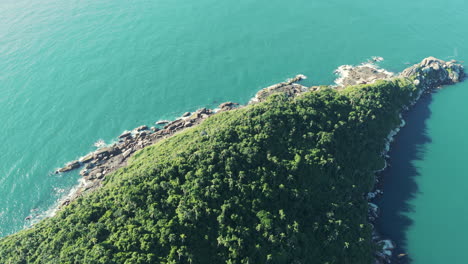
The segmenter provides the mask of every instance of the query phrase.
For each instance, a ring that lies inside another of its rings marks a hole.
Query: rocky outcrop
[[[388,80],[394,77],[402,77],[414,79],[414,84],[433,88],[445,85],[453,84],[459,82],[465,77],[464,68],[454,60],[447,62],[433,57],[429,57],[422,60],[422,62],[414,65],[404,70],[398,75],[380,68],[372,62],[377,62],[376,60],[356,66],[348,65],[341,66],[334,72],[340,76],[335,81],[337,88],[343,88],[350,85],[369,84],[379,80]]]
[[[372,63],[366,63],[357,66],[347,65],[340,66],[334,73],[340,76],[334,81],[338,88],[343,88],[347,86],[363,84],[369,84],[373,83],[378,80],[391,79],[395,74],[380,68],[376,65]]]
[[[376,255],[377,259],[376,263],[391,263],[391,258],[393,254],[393,250],[395,249],[395,245],[393,241],[389,240],[381,240],[377,242],[377,245],[380,249],[377,253]]]
[[[261,102],[271,95],[277,93],[284,93],[291,97],[300,94],[309,90],[309,88],[296,83],[307,78],[305,75],[300,74],[291,79],[281,83],[270,86],[259,91],[255,96],[255,97],[250,100],[249,104]]]
[[[161,129],[153,127],[149,128],[145,125],[140,126],[130,131],[123,132],[118,138],[119,141],[109,146],[102,147],[97,150],[82,157],[78,160],[69,163],[65,166],[57,170],[56,173],[63,173],[83,167],[80,173],[84,180],[81,184],[71,196],[67,197],[61,202],[61,206],[65,206],[78,197],[84,192],[90,191],[100,187],[102,182],[108,174],[123,166],[127,165],[128,158],[137,151],[183,130],[196,125],[215,113],[210,109],[203,108],[187,115],[188,111],[183,117],[173,121],[164,121],[165,126]],[[233,107],[236,104],[232,103]]]
[[[167,120],[160,120],[154,123],[157,125],[160,125],[169,123],[171,121]]]
[[[137,151],[148,146],[152,145],[161,140],[171,136],[187,128],[197,125],[216,112],[205,107],[194,112],[185,112],[182,117],[174,121],[166,120],[160,120],[154,123],[160,127],[153,127],[149,128],[145,125],[140,126],[130,131],[124,131],[118,138],[118,142],[106,147],[103,140],[97,150],[82,157],[78,160],[69,163],[64,167],[57,170],[56,173],[63,173],[83,167],[79,174],[83,177],[83,180],[73,193],[61,201],[61,206],[66,206],[73,200],[81,196],[84,192],[88,192],[99,188],[108,174],[121,167],[126,166],[129,158]],[[262,89],[252,101],[258,102],[263,100],[271,94],[279,92],[283,92],[291,96],[295,96],[310,89],[295,83],[307,78],[303,75],[298,75],[293,78],[281,83]],[[238,103],[230,102],[224,102],[219,107],[219,112],[228,111],[241,107]],[[207,132],[201,131],[202,134]]]
[[[55,172],[56,174],[61,173],[67,172],[75,169],[79,168],[81,165],[79,161],[72,161],[62,168],[59,169]]]
[[[453,60],[448,62],[433,57],[429,57],[424,59],[419,63],[412,66],[402,71],[397,77],[401,77],[411,79],[415,85],[419,88],[419,92],[414,101],[410,102],[406,109],[415,104],[420,97],[422,93],[444,85],[454,84],[462,81],[465,76],[464,67]],[[396,256],[393,253],[397,245],[390,240],[381,238],[376,229],[373,229],[373,240],[379,249],[376,253],[375,264],[390,263],[395,260],[406,257],[407,253],[401,253]],[[399,132],[400,128],[405,125],[402,115],[400,115],[401,123],[398,127],[391,131],[386,139],[385,149],[383,150],[382,155],[385,158],[389,158],[387,153],[390,149],[390,144],[393,140],[394,136]],[[369,202],[369,207],[368,218],[371,223],[375,221],[379,213],[379,209],[377,205]],[[370,201],[383,194],[381,190],[377,189],[373,192],[368,193],[366,198]],[[376,184],[380,180],[376,178]],[[380,172],[385,169],[380,170],[376,172]]]
[[[218,111],[228,111],[236,108],[240,105],[238,103],[230,102],[226,102],[221,104],[217,107],[221,110]]]
[[[416,85],[421,85],[425,87],[430,87],[435,88],[444,85],[448,85],[460,82],[465,76],[464,67],[456,61],[452,60],[448,62],[433,57],[429,57],[424,59],[421,63],[414,65],[404,70],[400,75],[402,77],[413,78]]]
[[[80,173],[84,180],[74,193],[62,201],[63,207],[86,192],[99,188],[108,174],[126,165],[129,158],[137,151],[183,130],[196,125],[215,113],[209,109],[203,108],[193,113],[187,112],[175,121],[163,120],[156,122],[158,127],[141,126],[130,131],[126,131],[118,137],[119,141],[109,146],[101,148],[94,152],[88,154],[76,161],[69,163],[64,167],[57,170],[57,173],[64,173],[84,166]],[[396,77],[411,78],[417,86],[422,86],[422,91],[443,85],[456,83],[462,80],[465,75],[463,67],[455,61],[446,62],[435,58],[430,57],[417,64],[405,70]],[[343,87],[351,85],[372,83],[378,80],[395,78],[395,74],[381,69],[372,63],[368,63],[356,66],[344,65],[336,71],[341,76],[336,80],[337,87]],[[258,92],[249,104],[263,101],[269,96],[275,93],[283,93],[292,97],[308,91],[319,91],[323,86],[306,87],[296,83],[306,78],[303,74],[284,82],[267,87]],[[374,228],[373,237],[373,242],[382,249],[376,253],[376,263],[390,263],[395,244],[389,240],[382,240]],[[368,219],[372,224],[378,216],[379,210],[376,204],[369,203]],[[219,106],[220,112],[232,110],[240,106],[236,103],[226,102]],[[382,194],[380,189],[365,195],[369,201]],[[208,136],[208,132],[200,131],[201,136]],[[398,130],[394,130],[389,136],[391,139]],[[378,62],[382,58],[375,58],[372,62]],[[383,152],[384,157],[388,151],[388,147]],[[391,140],[387,138],[388,143]]]

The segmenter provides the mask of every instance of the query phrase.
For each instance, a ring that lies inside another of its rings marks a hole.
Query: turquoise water
[[[93,143],[101,138],[109,143],[124,130],[163,119],[173,118],[184,112],[206,106],[213,107],[226,100],[244,103],[259,89],[300,73],[308,75],[307,85],[331,83],[334,78],[333,70],[343,64],[355,64],[377,55],[386,59],[381,66],[397,72],[429,55],[447,59],[466,59],[468,35],[464,34],[468,20],[464,11],[468,5],[463,1],[380,1],[362,0],[354,1],[256,0],[221,1],[207,0],[136,0],[132,1],[88,0],[3,0],[0,4],[0,118],[2,142],[0,156],[0,237],[18,231],[29,224],[23,219],[36,209],[32,214],[42,214],[52,207],[60,197],[76,184],[79,176],[75,173],[60,176],[52,174],[54,169],[94,149]],[[462,100],[463,84],[459,89],[435,95],[434,104],[439,102],[437,112],[451,116],[452,100]],[[425,228],[420,216],[414,214],[414,229],[408,230],[409,248],[415,256],[427,249],[410,245],[422,239],[414,231]],[[420,161],[421,175],[434,171],[429,166],[437,156]],[[420,205],[431,206],[430,200],[418,196],[414,203],[417,212]],[[433,155],[449,155],[442,146],[442,154],[435,150]],[[433,222],[445,229],[446,222]],[[440,180],[439,185],[452,182]],[[461,108],[461,116],[468,111]]]

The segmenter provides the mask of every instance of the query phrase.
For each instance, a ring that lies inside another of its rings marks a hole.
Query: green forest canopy
[[[375,247],[371,239],[371,227],[367,220],[367,202],[363,195],[372,189],[375,171],[383,166],[382,152],[387,134],[400,123],[399,113],[416,95],[417,89],[409,79],[395,79],[391,81],[379,81],[374,84],[349,87],[341,91],[325,87],[316,92],[307,92],[296,98],[288,98],[283,94],[272,95],[265,102],[214,115],[203,123],[137,153],[128,166],[109,175],[102,188],[81,198],[59,211],[56,216],[42,221],[31,228],[0,240],[0,263],[251,263],[371,263]]]

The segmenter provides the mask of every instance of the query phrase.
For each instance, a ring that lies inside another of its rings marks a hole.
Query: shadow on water
[[[430,138],[427,134],[426,122],[431,115],[430,105],[432,101],[432,94],[425,94],[418,102],[415,106],[403,115],[406,122],[406,126],[402,128],[399,134],[395,137],[395,141],[391,144],[390,157],[388,161],[389,167],[379,176],[384,193],[381,197],[377,198],[374,202],[380,207],[381,211],[380,216],[376,223],[376,227],[383,238],[389,238],[397,243],[397,247],[394,252],[395,256],[394,263],[411,263],[411,252],[407,252],[407,239],[406,235],[408,230],[412,224],[412,220],[405,215],[415,209],[410,205],[409,201],[414,198],[418,191],[418,187],[416,183],[416,179],[419,175],[417,168],[413,165],[413,161],[423,159],[425,152],[425,145],[431,142]],[[410,255],[400,258],[396,257],[400,253],[407,253]]]

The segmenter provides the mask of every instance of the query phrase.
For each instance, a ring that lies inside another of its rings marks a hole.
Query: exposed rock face
[[[461,81],[465,76],[464,67],[460,64],[459,64],[454,60],[447,62],[433,57],[429,57],[424,59],[421,63],[414,65],[404,70],[400,75],[401,77],[414,78],[414,83],[417,85],[421,85],[424,87],[435,87],[457,83]]]
[[[230,102],[226,102],[221,104],[217,107],[221,110],[219,111],[228,111],[233,109],[239,106],[239,104],[238,103]]]
[[[348,65],[341,66],[334,72],[340,76],[335,81],[336,85],[340,88],[353,85],[366,84],[370,84],[378,80],[389,79],[395,76],[394,74],[378,67],[374,64],[370,63],[367,63],[356,66]]]
[[[264,101],[266,98],[275,93],[284,93],[290,96],[295,96],[301,93],[305,92],[310,89],[306,87],[295,83],[307,78],[303,75],[297,75],[297,76],[284,82],[270,86],[261,90],[256,94],[254,98],[250,100],[249,104],[260,102]]]
[[[55,172],[56,174],[59,173],[67,172],[78,168],[81,166],[79,161],[74,161],[69,163],[64,167],[59,169]]]
[[[429,57],[422,60],[422,62],[414,65],[406,69],[395,77],[413,78],[415,85],[421,85],[426,88],[435,88],[443,85],[447,85],[459,82],[465,77],[464,69],[462,65],[453,60],[448,62],[433,57]],[[381,68],[372,63],[366,63],[357,66],[347,65],[340,66],[335,72],[340,77],[334,81],[340,89],[341,88],[352,85],[365,84],[369,84],[379,80],[391,79],[396,75]]]

